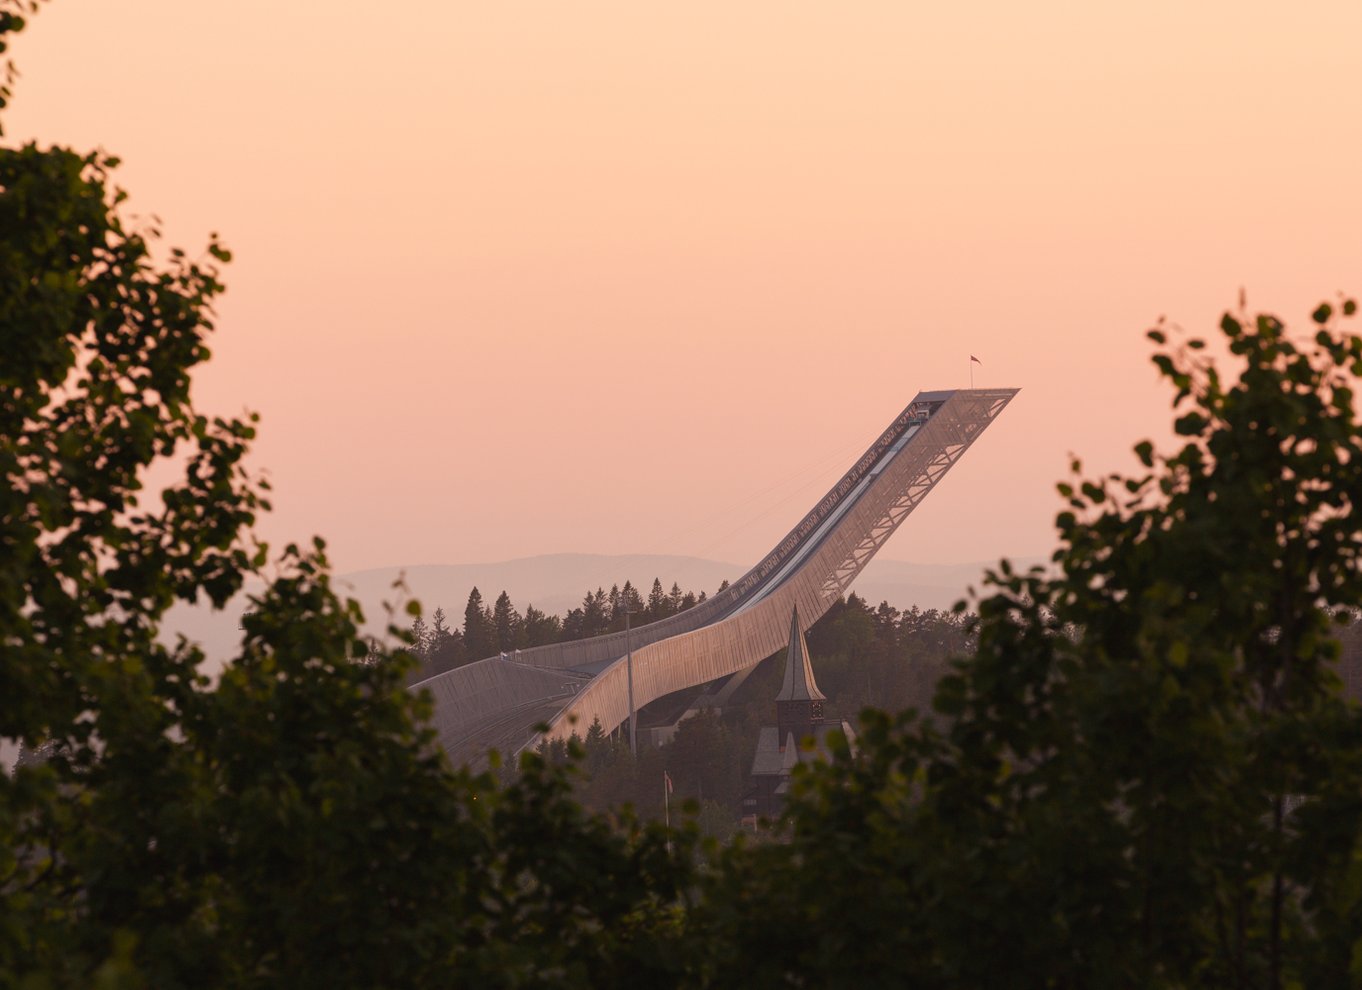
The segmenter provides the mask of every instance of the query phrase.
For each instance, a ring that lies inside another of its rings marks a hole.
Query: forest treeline
[[[560,616],[547,614],[529,604],[522,615],[504,589],[489,607],[477,586],[472,588],[465,604],[462,626],[451,626],[442,605],[435,608],[428,624],[422,614],[415,617],[410,628],[410,648],[421,664],[409,677],[414,682],[486,657],[533,647],[588,638],[625,629],[626,613],[635,626],[651,623],[689,609],[706,600],[707,592],[683,591],[674,581],[668,593],[659,578],[655,578],[646,602],[630,580],[612,586],[609,592],[600,587],[586,592],[581,605]],[[725,580],[718,590],[723,591],[729,584]]]

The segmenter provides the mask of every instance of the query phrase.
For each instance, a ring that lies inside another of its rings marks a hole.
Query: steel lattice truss
[[[830,601],[845,593],[856,576],[913,510],[926,496],[1010,400],[1017,390],[1010,390],[1007,394],[989,393],[974,395],[963,393],[958,406],[949,412],[956,420],[947,428],[955,434],[936,448],[927,447],[915,452],[919,472],[892,501],[862,539],[827,579],[822,588],[823,596]]]
[[[921,392],[804,518],[762,561],[733,585],[697,607],[632,631],[634,696],[638,707],[665,695],[745,671],[784,645],[795,606],[805,629],[825,613],[908,516],[1017,394],[1016,388]],[[609,732],[629,716],[624,633],[522,651],[512,660],[491,658],[441,674],[417,685],[432,692],[435,702],[434,724],[444,747],[455,760],[470,760],[489,748],[517,750],[540,739],[531,727],[547,722],[549,738],[563,738],[597,720]]]

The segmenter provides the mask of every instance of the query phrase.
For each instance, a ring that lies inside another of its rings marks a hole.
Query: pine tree
[[[411,639],[410,649],[413,655],[424,660],[427,656],[427,650],[430,639],[430,635],[423,618],[418,615],[413,621],[410,629]]]
[[[595,717],[584,739],[585,759],[585,769],[588,774],[593,774],[601,769],[606,763],[610,754],[611,744],[604,732],[599,717]]]
[[[642,612],[644,608],[643,600],[637,589],[627,580],[622,590],[622,597],[625,607],[632,613],[636,614]]]
[[[503,590],[496,601],[493,613],[493,621],[497,649],[502,652],[512,652],[521,646],[523,621],[520,615],[514,608],[507,592]]]
[[[562,632],[561,641],[568,642],[584,638],[584,611],[581,607],[570,610],[562,621]]]
[[[426,647],[425,658],[430,659],[445,649],[451,634],[447,624],[447,618],[443,608],[437,607],[432,616],[432,622]]]
[[[457,629],[449,631],[439,646],[431,646],[425,667],[429,676],[466,664],[471,659],[465,647],[462,632]]]
[[[647,621],[655,621],[665,617],[668,613],[668,605],[666,596],[659,578],[655,578],[648,599],[646,610]]]
[[[582,609],[583,613],[583,624],[582,637],[587,638],[605,633],[609,624],[609,617],[606,611],[607,607],[607,597],[603,588],[598,588],[595,593],[588,592],[584,598]]]
[[[525,646],[530,647],[550,644],[560,641],[563,637],[562,621],[556,616],[547,614],[531,605],[527,605],[523,623],[523,635]]]
[[[682,591],[678,583],[674,582],[671,588],[668,598],[668,602],[669,614],[678,614],[682,609],[684,600]]]
[[[496,650],[495,630],[488,611],[484,605],[479,589],[475,586],[470,593],[466,607],[463,633],[465,646],[470,657],[475,660],[491,656]]]

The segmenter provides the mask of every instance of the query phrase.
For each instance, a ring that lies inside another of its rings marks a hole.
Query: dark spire
[[[797,604],[792,613],[789,645],[782,686],[776,698],[777,702],[790,701],[822,701],[826,699],[817,686],[810,663],[806,641],[799,624]]]

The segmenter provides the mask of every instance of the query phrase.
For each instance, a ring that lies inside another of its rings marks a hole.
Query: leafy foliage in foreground
[[[864,720],[859,751],[809,775],[790,809],[794,828],[790,846],[728,853],[696,921],[720,949],[717,964],[766,985],[801,973],[812,986],[854,986],[870,973],[893,985],[936,987],[1133,986],[1275,987],[1356,985],[1362,968],[1362,719],[1338,694],[1336,616],[1362,604],[1358,499],[1362,494],[1362,442],[1352,389],[1362,368],[1362,339],[1338,332],[1333,306],[1315,311],[1316,335],[1300,347],[1273,316],[1225,316],[1220,328],[1242,374],[1226,382],[1194,339],[1153,359],[1174,387],[1180,450],[1162,457],[1146,442],[1136,448],[1147,474],[1061,485],[1071,507],[1060,515],[1059,576],[1017,575],[1003,565],[980,604],[977,654],[941,684],[935,703],[945,729],[870,712]]]
[[[243,465],[255,422],[211,417],[194,408],[190,374],[205,358],[226,250],[213,240],[202,258],[156,252],[156,231],[127,225],[108,156],[30,146],[0,149],[0,647],[0,735],[49,754],[45,763],[0,776],[0,986],[396,986],[447,985],[452,977],[514,986],[580,985],[593,973],[612,980],[647,978],[659,959],[634,948],[656,928],[671,928],[684,842],[671,854],[661,834],[589,817],[571,800],[563,772],[531,762],[512,786],[448,767],[423,724],[427,702],[404,691],[405,652],[361,664],[357,607],[332,593],[321,542],[307,552],[290,546],[274,566],[249,531],[266,498]],[[226,602],[250,576],[266,582],[246,620],[241,653],[214,684],[198,673],[202,655],[191,645],[164,646],[156,637],[161,618],[176,601]],[[180,475],[158,498],[148,498],[141,484],[155,464]],[[6,11],[0,37],[23,24]]]

